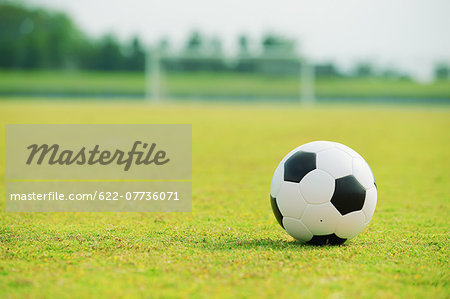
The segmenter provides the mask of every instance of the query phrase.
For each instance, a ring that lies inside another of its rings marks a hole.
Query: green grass
[[[323,106],[304,108],[292,105],[276,106],[170,104],[158,106],[122,102],[104,103],[8,101],[0,101],[0,118],[2,126],[0,156],[4,157],[4,123],[193,123],[193,213],[4,213],[4,162],[1,158],[0,243],[0,297],[40,298],[83,297],[186,297],[205,298],[216,297],[253,298],[264,297],[295,298],[304,297],[449,298],[449,209],[450,109],[367,106]],[[279,160],[295,146],[317,139],[333,140],[349,145],[361,153],[371,165],[376,177],[379,191],[378,205],[371,223],[359,236],[340,247],[314,247],[298,244],[280,228],[272,214],[269,201],[269,187],[272,174]]]
[[[0,93],[43,93],[100,94],[126,94],[143,95],[145,88],[145,79],[143,73],[108,72],[69,72],[47,71],[0,71]],[[224,73],[200,73],[169,73],[162,80],[162,90],[168,94],[195,96],[199,95],[214,96],[253,96],[276,97],[298,97],[300,90],[298,77],[269,76],[246,74]],[[450,81],[439,81],[427,84],[422,84],[405,80],[393,80],[378,78],[319,78],[316,83],[316,93],[318,97],[358,97],[428,99],[450,99]]]

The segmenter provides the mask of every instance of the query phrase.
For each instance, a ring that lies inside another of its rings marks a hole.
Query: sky
[[[236,46],[236,37],[245,32],[254,42],[258,42],[263,34],[269,32],[279,33],[297,40],[300,52],[309,59],[319,63],[331,61],[348,70],[358,61],[367,61],[381,68],[393,67],[408,72],[420,80],[427,81],[431,79],[434,66],[438,61],[450,64],[450,0],[444,0],[283,0],[229,0],[225,1],[203,0],[79,0],[24,0],[29,4],[51,8],[68,13],[82,30],[93,36],[99,36],[106,33],[114,33],[123,41],[136,34],[149,44],[167,36],[176,45],[181,45],[192,30],[199,30],[210,37],[217,36],[223,40],[224,47],[230,51]]]

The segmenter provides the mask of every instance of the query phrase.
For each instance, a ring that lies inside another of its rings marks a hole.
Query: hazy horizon
[[[316,62],[334,62],[346,71],[357,61],[368,61],[381,68],[394,67],[399,70],[405,71],[421,80],[428,80],[432,77],[434,65],[439,62],[450,63],[450,39],[448,38],[450,1],[440,0],[427,1],[411,0],[390,1],[386,0],[374,1],[343,0],[338,2],[328,0],[318,1],[302,1],[282,0],[258,1],[254,0],[242,1],[232,0],[216,3],[205,0],[195,0],[187,2],[171,0],[161,1],[130,0],[125,2],[121,1],[109,1],[106,7],[104,1],[95,0],[62,1],[54,0],[28,0],[23,2],[36,6],[42,6],[65,12],[70,15],[78,26],[90,35],[97,36],[112,32],[123,41],[137,34],[148,44],[167,36],[176,45],[183,44],[191,31],[198,30],[211,37],[218,36],[223,40],[224,48],[230,52],[235,47],[237,35],[246,34],[255,41],[259,40],[264,33],[271,32],[280,33],[299,41],[301,53]]]

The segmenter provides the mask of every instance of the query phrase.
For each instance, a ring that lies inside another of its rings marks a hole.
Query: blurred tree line
[[[113,35],[107,35],[97,40],[88,37],[79,30],[67,15],[57,12],[52,12],[42,9],[32,9],[6,2],[0,4],[0,68],[13,69],[55,69],[70,68],[100,70],[144,70],[145,54],[142,45],[137,37],[133,38],[130,42],[124,45],[120,44]]]
[[[65,14],[38,8],[30,8],[0,0],[0,68],[7,69],[75,69],[111,71],[116,70],[143,71],[145,67],[146,54],[145,47],[137,36],[125,43],[121,43],[114,35],[109,34],[97,39],[89,37],[76,27],[70,18]],[[220,38],[216,36],[209,38],[197,31],[193,31],[188,37],[183,48],[174,52],[169,39],[163,38],[152,48],[157,50],[161,56],[161,62],[166,70],[181,71],[218,71],[251,72],[278,74],[297,74],[301,69],[295,41],[277,34],[267,34],[261,39],[257,49],[253,48],[247,36],[242,34],[237,40],[237,55],[232,60],[226,59]],[[329,62],[315,65],[315,74],[319,77],[381,77],[393,79],[410,79],[407,74],[399,72],[394,69],[377,70],[368,62],[359,62],[351,72],[344,73],[334,64]],[[439,79],[450,79],[450,67],[442,63],[435,67],[435,77]]]

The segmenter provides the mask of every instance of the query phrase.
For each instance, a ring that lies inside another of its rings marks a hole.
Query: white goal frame
[[[201,60],[218,58],[216,59],[224,59],[224,56],[215,56],[209,55],[205,56],[196,54],[189,55],[185,54],[180,55],[162,54],[160,50],[156,49],[152,49],[148,51],[147,50],[145,68],[145,97],[148,102],[155,103],[162,102],[163,98],[162,91],[162,84],[161,80],[163,70],[161,60],[169,58],[178,59]],[[306,105],[312,105],[316,103],[315,92],[315,76],[314,65],[304,57],[291,57],[271,55],[266,59],[283,61],[288,60],[293,61],[298,59],[300,67],[299,86],[299,103]]]

